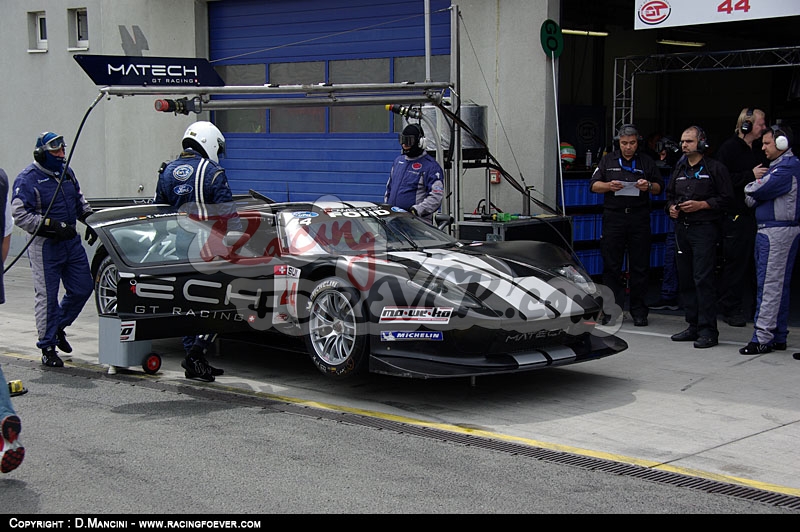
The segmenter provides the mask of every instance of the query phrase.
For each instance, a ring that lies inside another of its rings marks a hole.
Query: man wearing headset
[[[604,195],[604,208],[602,218],[601,252],[604,266],[603,282],[613,292],[617,305],[624,309],[625,299],[625,285],[622,279],[622,268],[626,251],[628,258],[630,294],[629,310],[635,326],[648,326],[648,307],[645,300],[648,286],[651,242],[650,197],[660,193],[664,185],[663,180],[652,158],[639,152],[639,131],[631,124],[622,126],[614,140],[615,150],[601,159],[590,180],[590,191]],[[610,322],[608,313],[603,319],[604,324]]]
[[[434,213],[438,211],[442,203],[444,188],[444,173],[438,162],[424,150],[425,141],[422,126],[415,124],[408,124],[399,136],[402,153],[393,162],[384,197],[384,202],[408,211],[429,221],[433,220]]]
[[[38,338],[37,347],[42,350],[42,365],[62,368],[63,363],[55,348],[65,353],[73,352],[64,330],[77,318],[93,290],[93,281],[86,253],[76,230],[76,220],[84,223],[93,210],[81,191],[72,168],[64,172],[66,146],[62,136],[51,132],[43,132],[37,139],[34,152],[34,161],[17,176],[13,186],[12,213],[16,225],[31,235],[27,251],[34,282],[34,307]],[[98,236],[88,227],[85,238],[92,244]],[[59,288],[63,283],[65,294],[59,303]]]
[[[722,216],[734,196],[727,168],[721,163],[703,155],[708,147],[705,132],[699,126],[690,126],[681,135],[682,158],[678,162],[667,187],[667,200],[665,208],[671,218],[676,221],[675,229],[680,298],[685,311],[686,329],[671,336],[672,341],[694,341],[694,348],[708,348],[718,344],[717,311],[715,279],[716,250],[721,238]]]
[[[768,173],[749,183],[744,188],[748,205],[754,207],[757,226],[755,250],[757,289],[754,333],[749,343],[738,351],[745,356],[786,349],[788,329],[790,285],[793,267],[800,238],[800,161],[792,152],[792,132],[788,126],[774,125],[762,136],[762,148],[770,162]]]
[[[724,141],[716,151],[716,158],[726,166],[730,176],[734,194],[734,200],[729,206],[723,219],[723,231],[722,246],[723,262],[720,280],[718,305],[724,321],[735,327],[745,327],[748,318],[752,317],[755,293],[755,279],[753,255],[756,231],[756,225],[753,210],[745,204],[744,189],[746,184],[763,176],[767,172],[766,159],[753,147],[754,141],[760,139],[765,129],[765,114],[761,109],[751,108],[743,108],[736,121],[735,134]]]

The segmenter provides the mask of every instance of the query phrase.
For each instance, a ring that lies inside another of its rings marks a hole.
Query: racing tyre
[[[117,268],[110,256],[105,256],[101,262],[96,274],[94,290],[97,310],[99,315],[117,315],[117,294],[119,278],[119,273]]]
[[[349,282],[337,277],[331,277],[318,282],[309,294],[305,341],[307,349],[316,367],[326,376],[340,378],[352,375],[361,371],[368,357],[367,353],[368,341],[367,328],[360,310],[360,294]]]

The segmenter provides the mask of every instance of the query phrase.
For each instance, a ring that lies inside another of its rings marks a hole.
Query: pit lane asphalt
[[[630,344],[628,351],[595,362],[512,375],[450,380],[410,380],[371,374],[334,382],[318,372],[306,356],[230,341],[220,342],[218,355],[210,356],[211,363],[227,371],[212,384],[186,380],[179,365],[182,358],[180,339],[154,341],[153,350],[162,356],[163,366],[157,376],[148,376],[138,367],[118,371],[119,379],[134,378],[149,382],[179,383],[196,391],[233,391],[282,402],[398,421],[609,460],[746,486],[792,496],[800,496],[800,462],[795,455],[800,435],[800,363],[790,355],[800,349],[800,337],[793,328],[787,351],[755,356],[741,356],[737,350],[749,340],[753,325],[735,329],[720,322],[720,345],[709,349],[694,349],[691,343],[673,343],[668,337],[686,326],[680,314],[651,312],[649,327],[635,328],[626,320],[617,333]],[[8,359],[39,361],[33,313],[33,288],[27,261],[22,258],[6,276],[6,305],[0,305],[3,332],[0,347],[7,379],[16,378],[6,368]],[[67,330],[74,352],[63,356],[67,365],[104,374],[108,370],[98,362],[98,319],[91,299],[75,324]]]

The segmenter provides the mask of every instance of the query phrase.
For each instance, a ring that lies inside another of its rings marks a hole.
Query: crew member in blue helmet
[[[444,173],[438,162],[424,150],[425,140],[421,126],[416,124],[409,124],[398,137],[403,152],[393,162],[384,197],[384,202],[408,211],[429,221],[433,221],[433,215],[440,209],[444,192]]]
[[[42,350],[42,363],[47,366],[62,367],[63,363],[56,349],[68,354],[73,351],[66,338],[65,330],[79,315],[93,290],[93,281],[87,256],[76,228],[77,220],[85,224],[92,211],[71,168],[64,171],[66,145],[62,136],[52,132],[43,132],[37,139],[33,155],[35,160],[19,174],[14,182],[11,207],[15,224],[29,234],[31,241],[27,251],[34,282],[34,307],[38,338],[37,347]],[[85,237],[93,244],[97,236],[88,226]],[[59,290],[62,283],[66,291],[59,302]]]

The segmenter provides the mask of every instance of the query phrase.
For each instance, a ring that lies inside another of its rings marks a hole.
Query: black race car
[[[101,239],[93,259],[97,310],[102,315],[116,315],[121,323],[120,341],[150,340],[217,331],[222,337],[247,338],[265,344],[288,338],[303,346],[320,372],[332,377],[344,377],[363,369],[389,375],[423,378],[462,377],[525,371],[598,359],[624,351],[628,344],[595,323],[603,310],[599,289],[566,250],[550,243],[525,241],[487,242],[459,242],[440,229],[403,210],[369,202],[320,201],[312,203],[276,203],[257,195],[237,198],[235,209],[196,213],[188,203],[184,211],[157,204],[107,208],[93,214],[88,220]]]

